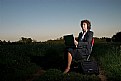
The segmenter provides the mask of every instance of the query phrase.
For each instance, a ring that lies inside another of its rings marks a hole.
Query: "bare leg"
[[[67,73],[70,69],[71,64],[72,60],[72,56],[68,51],[68,62],[67,67],[64,72],[65,73]]]

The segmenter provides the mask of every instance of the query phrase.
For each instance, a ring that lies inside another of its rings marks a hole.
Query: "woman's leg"
[[[68,52],[68,59],[67,66],[64,72],[65,73],[67,73],[70,69],[71,64],[72,60],[72,56],[70,52]]]

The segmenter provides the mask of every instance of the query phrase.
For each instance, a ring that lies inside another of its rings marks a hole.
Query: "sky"
[[[52,39],[56,39],[68,34],[73,34],[76,38],[78,35],[80,31],[81,33],[80,22],[82,20],[86,20],[84,19],[90,20],[91,24],[91,29],[94,33],[94,37],[111,37],[118,32],[120,32],[121,30],[121,0],[0,0],[0,40],[12,41],[16,41],[20,40],[21,37],[30,38],[31,38],[34,40],[40,41],[44,41]]]

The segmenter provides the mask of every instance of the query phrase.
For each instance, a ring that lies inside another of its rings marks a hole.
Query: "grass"
[[[99,43],[95,45],[93,52],[94,55],[92,56],[96,56],[95,57],[98,61],[98,62],[103,69],[104,69],[105,73],[105,74],[107,77],[108,81],[121,81],[121,53],[120,42],[119,44],[117,43]]]
[[[94,75],[85,75],[74,72],[69,72],[71,73],[67,74],[64,75],[60,69],[62,64],[60,63],[63,61],[64,47],[65,49],[64,44],[63,42],[49,41],[50,42],[46,42],[37,44],[23,44],[7,45],[0,45],[0,81],[21,81],[27,79],[27,78],[32,76],[32,75],[38,67],[43,67],[44,70],[46,66],[46,71],[40,78],[34,81],[71,81],[100,81],[99,77]],[[96,58],[102,69],[103,69],[108,80],[109,81],[121,81],[121,43],[95,43],[94,47],[93,48],[92,57]],[[37,57],[33,59],[31,57]],[[37,63],[38,61],[38,65]],[[33,60],[35,61],[32,61]]]

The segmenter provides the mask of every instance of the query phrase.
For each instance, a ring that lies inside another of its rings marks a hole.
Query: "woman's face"
[[[87,23],[84,22],[82,25],[82,31],[86,32],[88,30],[87,27]]]

